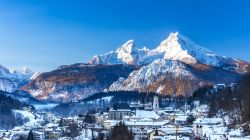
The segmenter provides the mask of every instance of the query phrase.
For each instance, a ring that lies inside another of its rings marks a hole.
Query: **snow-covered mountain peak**
[[[178,52],[179,50],[180,52],[181,47],[180,49],[180,44],[178,42],[178,32],[174,33],[170,33],[170,34],[166,39],[161,42],[159,46],[154,50],[156,50],[160,52],[166,52],[170,50],[174,50]]]
[[[146,52],[151,50],[149,49],[148,48],[144,46],[142,49],[138,49],[142,51],[146,51]]]
[[[136,46],[135,42],[132,40],[130,40],[128,41],[119,48],[117,50],[117,58],[122,60],[124,62],[128,64],[134,64],[136,63],[136,59],[138,52],[138,48]]]
[[[2,65],[0,65],[0,76],[6,76],[10,74],[10,73],[9,69],[8,69]]]
[[[133,41],[135,40],[128,40],[127,42],[123,44],[123,45],[116,50],[116,51],[118,54],[118,58],[123,58],[124,55],[131,55],[135,53],[137,53],[138,49],[136,46],[135,42]]]
[[[101,55],[95,55],[91,60],[90,58],[89,64],[124,64],[136,64],[138,61],[139,55],[143,52],[144,52],[146,48],[142,49],[138,49],[136,45],[134,40],[129,40],[122,45],[115,51],[111,51],[108,53]]]
[[[183,50],[185,50],[189,52],[196,52],[200,51],[207,54],[214,54],[209,50],[200,46],[199,45],[195,43],[191,40],[178,32],[172,33],[174,32],[170,33],[168,37],[160,43],[160,45],[155,49],[161,52],[175,52],[177,53]]]
[[[1,65],[0,66],[0,77],[7,78],[18,79],[22,80],[26,80],[30,78],[34,73],[34,72],[27,67],[24,67],[18,70],[13,69],[9,69]]]
[[[160,43],[160,44],[155,50],[159,52],[164,53],[164,59],[179,60],[188,63],[195,63],[197,62],[195,58],[188,53],[194,51],[192,50],[191,46],[196,46],[195,45],[195,44],[186,40],[186,39],[181,36],[180,36],[178,32],[175,33],[170,33],[170,35],[164,40]],[[190,47],[186,47],[189,46],[190,46]]]
[[[124,50],[131,51],[135,49],[136,49],[136,45],[134,40],[130,39],[132,40],[129,40],[126,42],[119,48],[116,50],[119,51]]]
[[[164,40],[160,43],[160,45],[154,50],[164,53],[164,59],[178,60],[187,63],[192,63],[201,62],[207,64],[215,64],[216,66],[215,54],[207,49],[200,46],[193,42],[193,41],[177,32],[173,33],[169,33],[171,34]]]
[[[18,89],[19,86],[22,85],[30,80],[29,78],[33,75],[33,72],[26,67],[25,67],[20,70],[9,69],[1,65],[0,66],[0,90],[6,91],[8,92],[12,92]]]
[[[216,54],[209,50],[200,46],[188,38],[182,35],[178,32],[172,32],[154,49],[150,50],[146,48],[138,48],[133,40],[129,40],[115,51],[110,52],[103,55],[98,55],[93,57],[89,62],[91,64],[126,64],[143,65],[147,65],[158,59],[175,60],[183,62],[189,64],[193,64],[200,63],[215,66],[222,67],[226,69],[238,69],[238,65],[236,61],[230,58],[216,55]]]
[[[26,66],[22,67],[22,68],[17,70],[13,69],[11,69],[9,70],[11,75],[12,75],[17,78],[22,79],[28,79],[35,73],[31,70]]]
[[[19,73],[31,75],[32,74],[33,74],[35,73],[26,66],[25,66],[23,67],[19,70],[18,71]]]

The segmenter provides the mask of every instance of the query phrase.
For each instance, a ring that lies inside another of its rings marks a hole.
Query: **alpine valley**
[[[110,91],[127,91],[154,92],[160,94],[174,96],[190,96],[200,87],[207,85],[213,85],[221,83],[229,83],[238,82],[244,73],[248,72],[250,63],[242,60],[230,58],[223,56],[219,56],[212,52],[198,45],[186,37],[177,33],[172,33],[155,48],[154,49],[142,48],[138,47],[132,39],[128,41],[116,50],[102,55],[97,55],[90,59],[87,64],[76,64],[61,66],[52,71],[37,74],[29,73],[28,78],[23,82],[23,78],[19,78],[20,73],[12,72],[2,67],[0,73],[1,77],[0,82],[0,87],[9,87],[7,88],[1,88],[1,90],[11,92],[17,89],[23,91],[30,93],[35,98],[43,100],[61,102],[67,102],[80,100],[96,93]]]

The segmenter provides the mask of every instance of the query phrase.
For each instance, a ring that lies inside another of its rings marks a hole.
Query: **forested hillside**
[[[15,117],[12,112],[12,110],[21,110],[25,107],[29,107],[30,106],[25,103],[23,103],[10,97],[4,96],[6,95],[0,94],[0,129],[9,129],[19,124],[21,124],[23,123],[22,120],[19,120],[15,119]],[[4,92],[2,91],[0,91],[0,93]]]

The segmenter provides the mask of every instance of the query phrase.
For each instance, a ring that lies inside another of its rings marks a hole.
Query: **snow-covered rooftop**
[[[136,114],[135,112],[136,117],[142,118],[146,118],[157,119],[160,117],[157,113],[156,115],[156,112],[152,111],[140,110],[136,110]]]
[[[222,118],[200,118],[196,120],[195,119],[194,124],[207,125],[212,125],[221,124],[223,122]]]

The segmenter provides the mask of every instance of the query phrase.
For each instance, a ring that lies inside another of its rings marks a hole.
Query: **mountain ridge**
[[[161,42],[156,48],[150,50],[145,47],[140,49],[136,47],[135,41],[130,40],[125,43],[115,51],[112,51],[103,55],[96,55],[89,60],[89,64],[126,64],[145,65],[149,64],[158,59],[163,59],[176,60],[184,62],[188,64],[202,63],[205,64],[220,67],[227,69],[233,69],[239,72],[245,72],[245,70],[239,67],[239,63],[249,63],[242,60],[238,60],[223,56],[219,56],[207,49],[198,45],[192,41],[188,38],[182,35],[177,32],[173,33],[170,33],[168,37]],[[123,51],[121,54],[120,50],[126,50],[126,48],[133,48],[133,53],[130,51]],[[122,58],[129,58],[130,61],[125,61],[127,60]]]
[[[28,92],[33,96],[39,99],[56,101],[59,102],[67,102],[80,100],[96,93],[106,91],[131,91],[154,92],[161,94],[173,96],[191,96],[193,92],[201,86],[212,85],[220,83],[237,82],[244,73],[248,72],[250,64],[249,62],[245,61],[217,55],[209,50],[198,45],[186,37],[177,33],[170,33],[168,37],[161,42],[158,46],[151,50],[145,47],[139,49],[134,40],[129,40],[114,51],[101,55],[94,55],[86,65],[81,63],[61,66],[50,72],[42,73],[37,76],[34,76],[30,82],[20,89]]]
[[[20,70],[11,70],[7,68],[2,65],[0,65],[0,90],[10,92],[14,92],[16,90],[22,85],[26,84],[30,79],[33,75],[35,73],[26,67],[24,67]]]
[[[193,92],[202,86],[209,85],[213,85],[221,83],[226,83],[235,82],[239,80],[242,75],[235,72],[229,71],[218,67],[201,64],[195,64],[191,65],[178,61],[162,59],[158,59],[148,65],[142,67],[138,70],[133,71],[127,78],[120,78],[110,86],[109,91],[132,91],[149,92],[153,92],[166,95],[179,96],[191,96]],[[230,77],[227,76],[230,75]]]
[[[129,75],[129,73],[138,68],[131,65],[125,65],[121,64],[115,65],[91,65],[87,64],[77,63],[78,64],[66,65],[62,66],[50,72],[43,73],[38,76],[33,80],[26,85],[20,88],[24,91],[28,92],[38,99],[53,101],[62,102],[66,102],[80,100],[88,96],[102,91],[109,87],[109,85],[116,81],[120,77],[125,77]]]

